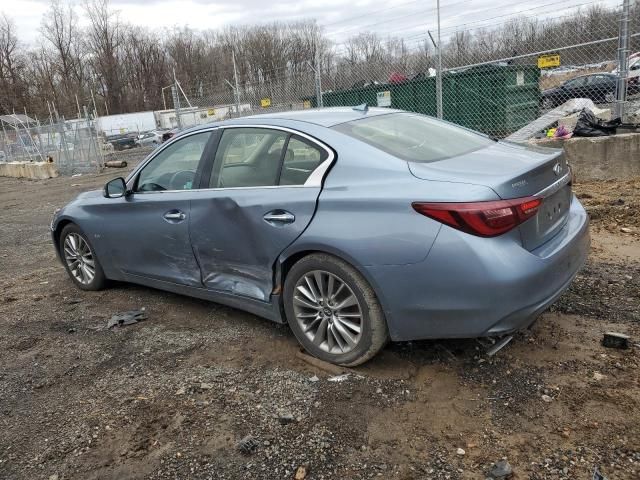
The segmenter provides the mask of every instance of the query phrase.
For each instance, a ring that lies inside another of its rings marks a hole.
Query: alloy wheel
[[[293,307],[296,320],[302,331],[311,342],[325,352],[333,354],[342,354],[352,351],[358,344],[362,336],[363,324],[363,317],[361,305],[351,288],[341,279],[332,273],[321,270],[314,270],[303,275],[295,285],[293,301]]]
[[[71,273],[76,280],[83,285],[87,285],[91,283],[95,276],[95,262],[92,251],[87,242],[82,236],[76,233],[69,233],[64,240],[64,255],[65,261]]]

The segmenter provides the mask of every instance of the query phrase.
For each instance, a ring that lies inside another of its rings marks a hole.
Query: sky
[[[405,38],[409,45],[425,41],[427,29],[435,33],[437,23],[436,0],[339,0],[157,0],[111,0],[112,7],[119,11],[121,19],[127,22],[155,29],[188,26],[195,29],[220,29],[228,25],[251,24],[308,19],[316,19],[330,39],[339,44],[349,37],[365,30],[377,32],[381,37],[394,36]],[[621,0],[536,0],[441,0],[441,25],[443,38],[459,29],[496,26],[517,15],[547,18],[570,14],[579,6],[587,6],[592,4],[619,5]],[[38,43],[40,23],[48,8],[49,0],[0,0],[0,11],[14,20],[19,39],[25,44],[33,46]],[[82,24],[84,20],[80,1],[73,0]]]

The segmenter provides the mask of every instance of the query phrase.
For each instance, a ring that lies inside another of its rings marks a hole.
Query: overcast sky
[[[329,38],[339,43],[348,37],[364,30],[375,31],[384,37],[391,35],[405,38],[410,45],[423,41],[427,30],[436,28],[436,0],[309,0],[112,0],[112,6],[119,11],[122,19],[127,22],[156,29],[185,25],[197,29],[218,29],[227,25],[264,23],[276,20],[284,21],[313,18],[323,25]],[[620,4],[620,0],[555,0],[441,0],[441,14],[443,35],[462,29],[483,26],[493,27],[516,15],[545,17],[564,16],[573,12],[578,5],[586,5],[598,3],[610,6]],[[35,44],[39,35],[38,30],[42,17],[48,8],[49,0],[0,0],[0,11],[14,19],[20,39],[27,44]],[[75,0],[75,5],[82,23],[84,22],[80,1]]]

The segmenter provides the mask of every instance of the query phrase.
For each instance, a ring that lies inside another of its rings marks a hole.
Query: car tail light
[[[492,237],[500,235],[514,228],[536,214],[542,202],[542,198],[532,197],[525,197],[516,199],[496,201],[465,203],[431,203],[415,202],[411,205],[417,212],[464,232],[483,237]]]

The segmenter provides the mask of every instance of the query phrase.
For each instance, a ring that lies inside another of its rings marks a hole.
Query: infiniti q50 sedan
[[[201,126],[185,131],[157,149],[125,178],[112,179],[101,191],[85,192],[55,214],[51,226],[54,246],[72,281],[82,290],[99,290],[110,280],[130,282],[226,304],[289,326],[307,352],[327,361],[352,366],[370,359],[390,340],[502,336],[529,326],[568,286],[585,261],[589,245],[588,216],[572,192],[570,169],[562,152],[494,141],[482,135],[427,116],[390,109],[331,108],[254,116]]]

